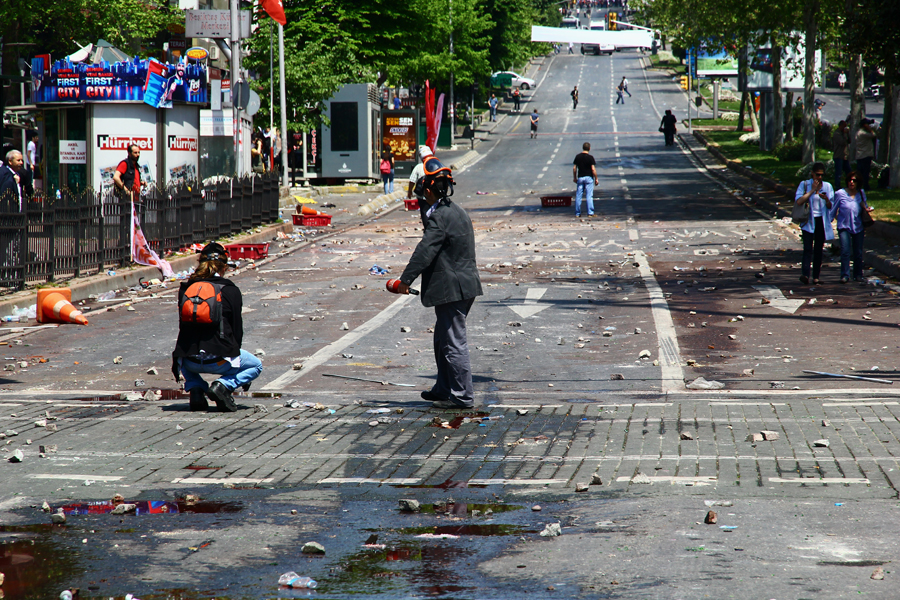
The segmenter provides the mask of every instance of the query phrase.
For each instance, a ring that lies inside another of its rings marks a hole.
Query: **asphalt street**
[[[22,449],[24,462],[0,462],[0,562],[5,598],[55,598],[62,589],[79,587],[83,598],[348,598],[892,598],[900,466],[900,403],[895,385],[804,374],[809,370],[894,380],[897,376],[897,294],[869,270],[863,285],[840,285],[837,264],[826,262],[821,286],[798,282],[800,253],[797,230],[744,202],[745,187],[710,172],[681,143],[667,148],[657,130],[664,109],[685,106],[682,90],[635,51],[600,57],[564,53],[543,62],[518,114],[507,114],[478,148],[479,159],[458,172],[455,196],[473,219],[484,296],[477,299],[468,321],[477,407],[465,413],[435,410],[418,396],[435,378],[430,336],[434,315],[412,296],[392,296],[369,270],[375,264],[399,275],[422,233],[418,212],[396,210],[370,221],[353,220],[350,198],[337,198],[337,229],[309,242],[272,247],[284,255],[234,276],[244,295],[245,349],[260,355],[265,369],[235,413],[192,413],[169,372],[177,325],[173,287],[140,296],[129,307],[87,303],[90,326],[0,331],[0,352],[8,366],[0,382],[0,428],[3,457]],[[599,166],[594,218],[575,218],[573,207],[542,207],[541,196],[572,196],[572,161],[586,141]],[[278,590],[278,576],[290,570],[320,581],[315,592]],[[138,505],[138,514],[108,515],[115,493]],[[69,513],[66,525],[52,524],[40,504]],[[615,105],[615,86],[625,75],[631,84],[624,104]],[[723,384],[716,390],[687,389],[698,376]],[[531,139],[527,115],[536,107],[541,117],[538,136]],[[420,513],[398,511],[404,497],[421,501]],[[303,544],[322,543],[325,555],[301,554]],[[562,525],[558,538],[538,535],[552,522]],[[128,401],[121,393],[149,391],[148,399]],[[581,103],[573,110],[568,92],[577,84]],[[703,523],[709,509],[718,513],[717,524]],[[881,566],[884,580],[869,578]]]

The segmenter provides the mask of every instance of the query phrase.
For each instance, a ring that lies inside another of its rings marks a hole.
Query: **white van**
[[[562,28],[570,28],[579,29],[579,19],[572,17],[565,17],[562,21]]]
[[[605,21],[600,21],[592,20],[589,25],[590,30],[606,30],[606,26]]]

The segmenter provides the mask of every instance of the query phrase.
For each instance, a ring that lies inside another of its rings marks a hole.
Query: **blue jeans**
[[[220,375],[218,380],[230,391],[249,383],[258,377],[262,371],[261,361],[253,355],[242,349],[240,353],[240,366],[235,368],[228,361],[222,360],[216,363],[200,364],[188,358],[181,359],[181,372],[185,379],[184,390],[189,391],[194,388],[199,387],[206,391],[210,385],[200,376],[201,372]]]
[[[497,110],[497,106],[490,106],[490,120],[492,121],[496,121]]]
[[[382,173],[382,178],[384,189],[384,193],[387,194],[393,193],[394,169],[392,169],[390,173]]]
[[[584,197],[587,205],[588,215],[592,216],[594,212],[593,198],[594,178],[590,176],[578,177],[575,197],[575,213],[576,217],[580,216],[582,197]]]
[[[841,245],[841,279],[845,278],[850,279],[850,260],[853,259],[853,279],[861,279],[863,274],[863,248],[865,229],[857,233],[853,233],[848,229],[840,229],[838,232]]]

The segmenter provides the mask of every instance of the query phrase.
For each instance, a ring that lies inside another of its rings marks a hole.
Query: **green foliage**
[[[776,145],[773,151],[773,153],[779,160],[795,162],[800,161],[802,156],[802,139],[796,138],[788,142]]]

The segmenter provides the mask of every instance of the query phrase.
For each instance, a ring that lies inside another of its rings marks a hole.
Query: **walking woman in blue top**
[[[824,244],[826,240],[834,240],[834,231],[832,226],[833,212],[834,190],[830,183],[824,181],[825,165],[821,162],[814,162],[811,168],[812,178],[803,182],[799,185],[795,195],[795,203],[801,206],[808,203],[810,207],[808,221],[801,226],[803,245],[802,272],[799,280],[805,284],[809,284],[811,276],[813,284],[818,284],[822,261]],[[812,270],[809,269],[812,262]]]
[[[862,280],[863,262],[863,246],[865,231],[861,218],[862,211],[871,212],[875,209],[868,206],[866,199],[865,192],[859,188],[859,177],[856,171],[851,171],[846,176],[846,187],[836,192],[834,197],[838,231],[841,244],[841,283],[847,283],[850,278],[850,260],[852,254],[853,264],[853,281]]]

